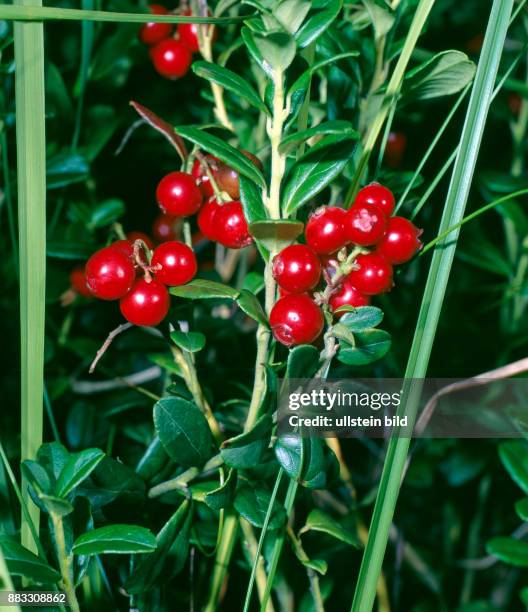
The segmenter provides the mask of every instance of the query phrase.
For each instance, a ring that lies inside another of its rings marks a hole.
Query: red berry
[[[191,51],[195,53],[199,51],[199,44],[198,29],[199,25],[195,23],[180,23],[178,26],[178,32],[179,38]],[[216,27],[209,25],[204,28],[214,28],[212,35],[214,41],[216,37]],[[182,14],[186,16],[191,16],[192,12],[189,9]]]
[[[144,242],[148,249],[151,250],[154,248],[154,244],[151,238],[146,234],[142,232],[138,231],[127,232],[126,236],[127,240],[133,244],[136,240],[140,240]]]
[[[238,201],[231,201],[218,206],[214,214],[213,221],[215,228],[215,239],[223,245],[229,248],[238,249],[247,246],[252,242],[252,238],[249,233],[247,222],[244,215],[241,203]]]
[[[180,41],[173,38],[167,38],[153,46],[150,50],[150,56],[156,71],[163,77],[173,80],[182,77],[187,73],[192,62],[192,54],[185,44]]]
[[[392,264],[401,264],[410,260],[421,248],[422,244],[419,238],[422,232],[411,222],[405,218],[396,216],[389,219],[386,235],[378,245],[377,252],[384,257]]]
[[[312,249],[305,245],[298,244],[289,246],[284,249],[274,257],[272,264],[272,270],[273,276],[280,287],[291,293],[303,293],[311,290],[318,284],[321,273],[321,264],[317,256]]]
[[[387,217],[391,215],[395,207],[395,200],[391,191],[387,188],[378,183],[374,182],[359,191],[354,202],[355,205],[375,204],[380,207]]]
[[[199,212],[197,218],[198,227],[203,235],[210,240],[216,240],[217,232],[218,228],[214,220],[217,212],[220,207],[215,197],[211,197],[202,207]]]
[[[139,32],[139,37],[142,42],[147,45],[153,45],[169,37],[172,31],[172,24],[166,23],[147,22],[142,26]],[[164,6],[157,4],[153,4],[148,7],[151,13],[157,15],[163,15],[168,14],[168,10]]]
[[[307,223],[305,231],[306,241],[309,246],[318,254],[329,254],[339,250],[346,245],[348,241],[345,232],[345,227],[346,211],[340,208],[323,206],[317,209],[310,217]]]
[[[355,204],[346,212],[345,229],[348,240],[359,246],[371,246],[379,242],[383,237],[385,233],[387,225],[387,218],[380,207],[374,204]]]
[[[351,283],[361,292],[367,295],[373,295],[383,293],[389,291],[393,285],[392,279],[393,275],[392,265],[382,256],[376,253],[369,253],[367,254],[359,255],[356,259],[359,269],[352,271],[348,277]]]
[[[155,280],[148,281],[143,278],[137,280],[131,289],[120,301],[120,309],[123,315],[132,324],[142,326],[153,326],[157,325],[164,319],[168,312],[170,305],[170,298],[166,287],[161,283]]]
[[[163,178],[159,182],[156,192],[156,196],[159,206],[163,212],[175,216],[188,216],[197,212],[201,206],[203,198],[202,194],[193,177],[189,174],[182,172],[171,172]]]
[[[113,248],[119,251],[129,258],[132,258],[134,253],[133,243],[126,239],[122,239],[112,243],[109,248]]]
[[[354,307],[354,308],[369,305],[370,303],[370,298],[362,293],[353,285],[347,276],[343,281],[338,291],[333,294],[329,301],[329,305],[334,313],[339,307],[347,305]],[[344,312],[337,314],[338,318],[344,314]]]
[[[161,213],[154,221],[152,227],[152,234],[157,242],[162,242],[175,239],[179,236],[180,224],[180,220],[176,217],[175,217]]]
[[[199,186],[205,198],[213,197],[214,193],[214,190],[206,170],[205,165],[207,164],[209,170],[215,179],[218,168],[219,160],[215,157],[208,154],[205,158],[205,163],[203,163],[198,159],[195,160],[192,167],[191,174]]]
[[[237,200],[240,198],[240,184],[238,172],[228,165],[221,162],[219,162],[215,177],[219,189],[228,193],[231,198]],[[248,151],[244,150],[239,151],[246,157],[258,168],[262,170],[263,166],[259,159],[254,155]]]
[[[192,249],[182,242],[176,241],[170,241],[159,245],[154,251],[151,264],[155,266],[161,265],[161,269],[155,271],[156,279],[166,285],[173,286],[181,285],[187,283],[195,276],[197,269],[197,263],[195,255]]]
[[[75,292],[84,297],[93,297],[93,295],[86,283],[85,267],[80,266],[73,269],[70,274],[70,283],[71,287]]]
[[[310,343],[317,339],[323,328],[324,322],[322,311],[307,294],[290,294],[279,299],[273,307],[270,313],[270,324],[275,338],[284,345],[291,346]]]
[[[400,166],[407,144],[407,135],[401,132],[390,132],[388,137],[384,154],[384,160],[390,168],[396,168]]]
[[[93,254],[87,262],[85,270],[87,285],[93,295],[101,299],[110,300],[119,299],[129,291],[133,284],[135,277],[134,265],[129,257],[120,250],[111,246],[102,249]]]

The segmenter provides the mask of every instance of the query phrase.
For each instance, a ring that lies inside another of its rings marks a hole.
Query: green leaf
[[[271,495],[268,491],[258,487],[245,485],[238,490],[234,502],[234,506],[239,514],[254,526],[259,528],[263,526],[271,499]],[[268,525],[268,529],[275,529],[283,525],[286,519],[286,514],[284,508],[279,504],[275,500]]]
[[[328,472],[334,467],[332,463],[335,458],[324,445],[323,441],[318,438],[304,438],[296,434],[287,434],[278,438],[274,448],[275,455],[278,461],[290,478],[294,478],[307,488],[324,488],[328,482]]]
[[[272,253],[277,253],[287,246],[293,243],[302,233],[304,227],[303,223],[299,221],[283,220],[267,220],[265,221],[259,221],[249,224],[249,230],[251,235],[269,251]]]
[[[71,260],[87,260],[94,251],[94,245],[90,243],[82,244],[84,243],[60,242],[51,241],[47,243],[46,250],[47,257],[53,258]]]
[[[341,173],[353,155],[356,145],[352,139],[336,142],[333,137],[329,137],[311,149],[296,162],[288,174],[286,182],[286,187],[283,194],[283,210],[286,215],[290,215],[305,203],[316,195]]]
[[[56,584],[61,578],[60,573],[50,566],[44,561],[14,540],[4,535],[0,535],[0,547],[6,562],[9,572],[13,575],[22,576],[36,583],[43,584]]]
[[[173,546],[178,542],[180,551],[187,556],[187,550],[188,542],[187,535],[192,516],[191,505],[188,501],[184,501],[165,524],[156,537],[156,550],[139,562],[126,582],[126,591],[132,594],[145,592],[154,586],[162,575],[165,579],[169,576],[173,575],[178,568],[170,561],[174,561]],[[179,535],[184,536],[180,542]]]
[[[242,285],[242,289],[250,291],[255,295],[264,289],[265,284],[263,275],[258,272],[252,271],[245,276]]]
[[[150,553],[155,550],[157,545],[155,536],[147,528],[134,525],[116,524],[95,529],[80,536],[73,544],[73,553],[79,555],[116,554],[129,554]]]
[[[309,16],[297,33],[295,38],[299,47],[304,48],[314,41],[318,39],[337,17],[343,5],[343,0],[322,0],[314,4],[314,8],[318,9],[314,14]]]
[[[389,350],[391,345],[391,338],[389,333],[383,330],[371,329],[354,334],[355,342],[354,346],[344,342],[340,342],[340,348],[337,354],[337,359],[342,363],[349,365],[358,366],[370,364],[384,357]]]
[[[320,357],[319,351],[313,345],[300,345],[290,350],[287,361],[286,378],[292,379],[303,378],[312,378],[319,367]]]
[[[23,475],[31,486],[36,491],[37,496],[42,493],[48,494],[51,493],[52,487],[52,483],[49,475],[45,468],[35,461],[31,460],[24,460],[21,465],[21,470]]]
[[[157,402],[154,407],[154,422],[157,433],[163,446],[170,457],[184,468],[203,465],[211,455],[212,445],[211,433],[205,417],[194,403],[178,397],[166,397]]]
[[[206,341],[204,334],[197,332],[184,332],[179,330],[175,330],[170,333],[171,340],[180,348],[188,352],[192,353],[201,351],[204,348]]]
[[[525,498],[515,503],[515,509],[517,514],[523,521],[527,521],[528,523],[528,498]]]
[[[321,123],[315,126],[289,135],[282,139],[279,150],[282,154],[287,154],[297,147],[301,143],[315,136],[332,135],[339,137],[341,136],[345,139],[359,139],[359,133],[354,128],[352,122],[341,120],[334,120]]]
[[[264,113],[268,115],[271,114],[269,110],[253,87],[249,85],[248,81],[229,69],[210,62],[202,61],[198,61],[192,63],[192,68],[195,73],[208,81],[216,83],[225,89],[235,94],[238,98],[242,98],[252,106]]]
[[[341,317],[340,323],[346,326],[350,331],[354,333],[376,327],[383,321],[383,311],[379,308],[371,306],[363,306],[354,309],[352,312],[348,312]]]
[[[295,58],[296,48],[295,41],[291,35],[285,32],[275,31],[277,32],[261,33],[253,32],[244,26],[241,31],[242,37],[251,55],[262,69],[272,78],[274,77],[276,72],[283,72],[288,68]]]
[[[252,161],[251,161],[238,150],[229,144],[224,140],[210,134],[194,126],[179,126],[174,129],[180,136],[192,142],[197,145],[202,149],[216,156],[222,161],[233,168],[241,175],[245,176],[262,187],[266,186],[264,178],[261,172]]]
[[[528,567],[528,542],[521,541],[508,537],[496,537],[487,542],[486,548],[488,553],[495,556],[503,562],[519,567]]]
[[[240,194],[240,198],[246,220],[250,224],[256,221],[264,220],[268,218],[268,215],[262,199],[262,190],[252,181],[243,176],[239,176]]]
[[[43,494],[39,495],[39,499],[41,503],[49,514],[53,514],[59,517],[63,517],[68,515],[72,513],[74,509],[73,505],[67,500],[59,497]]]
[[[93,211],[90,218],[89,227],[94,229],[107,226],[116,221],[125,213],[125,206],[123,201],[116,198],[105,200],[99,203]]]
[[[246,314],[259,323],[266,326],[270,326],[265,313],[257,297],[248,290],[242,289],[237,299],[237,302],[239,306]]]
[[[89,171],[89,166],[85,158],[79,154],[68,151],[54,156],[48,159],[46,165],[46,184],[48,189],[53,189],[60,188],[75,183],[82,182],[87,178]]]
[[[338,521],[323,511],[318,509],[314,509],[309,513],[304,526],[299,530],[299,535],[311,531],[323,532],[349,545],[359,548],[361,544],[356,534],[342,526]]]
[[[402,85],[401,95],[406,102],[429,99],[447,95],[451,95],[460,91],[473,80],[476,68],[475,64],[463,52],[452,50],[441,52],[407,73]]]
[[[325,560],[321,559],[308,559],[302,558],[300,560],[303,565],[317,572],[322,575],[325,575],[328,569],[328,564]]]
[[[272,420],[270,414],[263,414],[258,420],[253,428],[249,431],[227,440],[222,443],[220,453],[226,465],[238,469],[246,469],[251,468],[259,464],[270,444]]]
[[[278,21],[285,30],[291,34],[295,34],[302,24],[311,7],[311,2],[304,0],[282,0],[276,7],[273,13],[273,17]]]
[[[57,483],[56,492],[59,497],[65,497],[77,486],[90,475],[90,473],[94,470],[105,455],[100,449],[93,448],[87,449],[75,454],[72,454],[61,473]]]
[[[55,442],[42,444],[37,453],[37,460],[40,465],[46,469],[47,473],[57,481],[70,456],[70,454],[62,444]]]
[[[395,14],[385,0],[362,0],[368,13],[374,29],[376,39],[379,39],[385,36],[391,29],[395,20]]]
[[[204,496],[204,501],[207,506],[216,511],[230,506],[234,498],[235,494],[237,479],[237,474],[235,469],[230,469],[227,478],[221,486],[211,491]]]
[[[189,299],[219,299],[226,298],[234,300],[238,297],[239,293],[237,290],[227,285],[214,281],[200,279],[196,279],[185,285],[170,288],[170,293],[178,297]]]
[[[499,456],[504,466],[515,483],[522,489],[525,494],[528,494],[528,445],[523,441],[516,440],[501,443],[499,447]]]

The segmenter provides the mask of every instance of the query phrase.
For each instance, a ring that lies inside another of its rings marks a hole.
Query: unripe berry
[[[237,249],[247,246],[252,243],[252,238],[249,232],[247,222],[244,215],[241,203],[238,201],[231,201],[218,206],[218,208],[214,215],[214,219],[216,240],[228,248]]]
[[[156,71],[162,76],[168,79],[173,80],[183,77],[187,73],[192,62],[192,54],[185,44],[173,38],[167,38],[153,46],[150,50],[150,56]]]
[[[378,183],[375,182],[368,185],[359,191],[354,202],[354,205],[374,204],[380,207],[386,216],[389,217],[395,209],[395,201],[394,196],[389,189]]]
[[[189,174],[182,172],[172,172],[161,179],[157,187],[156,196],[159,206],[163,212],[170,215],[183,217],[195,214],[199,209],[202,204],[203,199],[202,194],[193,177]]]
[[[346,235],[349,241],[359,246],[372,246],[379,242],[384,236],[387,226],[387,218],[380,207],[374,204],[355,204],[346,212],[345,227]]]
[[[170,305],[170,298],[166,287],[161,283],[155,280],[148,281],[142,278],[136,281],[131,289],[120,301],[120,309],[123,315],[130,323],[140,326],[153,326],[157,325],[164,319],[168,312]]]
[[[311,290],[315,288],[319,281],[321,273],[321,264],[318,257],[311,248],[305,245],[296,244],[286,247],[274,257],[272,264],[272,270],[273,276],[280,287],[291,293],[303,293]]]
[[[182,242],[176,241],[171,241],[159,245],[154,251],[151,263],[153,267],[161,266],[161,269],[155,270],[156,280],[170,286],[175,286],[184,284],[190,281],[195,276],[197,269],[197,263],[195,255],[192,249]]]
[[[279,299],[273,307],[270,313],[270,323],[274,337],[280,342],[287,346],[313,343],[322,332],[324,324],[324,318],[321,310],[307,294],[290,294]]]
[[[220,191],[226,191],[231,198],[236,200],[240,198],[240,184],[238,172],[226,164],[220,162],[218,165],[218,169],[215,178]],[[256,156],[245,150],[241,150],[241,153],[251,161],[252,161],[254,165],[260,169],[262,169],[262,164]]]
[[[134,265],[129,257],[119,249],[109,246],[98,251],[91,256],[86,265],[85,272],[87,285],[93,295],[101,299],[108,300],[119,299],[128,292],[134,283],[135,275]]]
[[[323,206],[317,209],[310,217],[306,225],[305,234],[307,244],[318,254],[329,254],[339,250],[346,245],[348,241],[345,232],[345,225],[346,211],[340,208]]]
[[[422,248],[422,244],[419,238],[423,230],[417,228],[412,222],[402,217],[397,216],[390,218],[386,234],[377,247],[376,252],[385,257],[391,264],[401,264],[408,261]]]
[[[353,270],[348,277],[352,285],[356,287],[361,292],[367,295],[374,295],[390,291],[393,285],[393,272],[391,264],[382,256],[376,253],[360,254],[356,259],[356,264],[359,266],[357,270]]]
[[[154,45],[169,37],[172,31],[172,24],[166,23],[147,22],[142,26],[139,32],[139,37],[142,42],[147,45]],[[151,4],[148,8],[152,14],[159,15],[164,15],[168,14],[168,10],[164,6],[157,4]]]

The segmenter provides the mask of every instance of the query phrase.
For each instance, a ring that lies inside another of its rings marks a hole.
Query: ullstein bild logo
[[[528,379],[512,379],[499,381],[482,378],[477,381],[446,379],[375,379],[341,380],[288,379],[280,381],[277,416],[279,435],[293,433],[305,436],[359,437],[380,437],[397,436],[401,437],[476,438],[508,438],[523,437],[528,389]]]

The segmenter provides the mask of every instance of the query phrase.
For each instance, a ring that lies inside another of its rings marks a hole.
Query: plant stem
[[[463,218],[489,108],[514,0],[494,0],[461,137],[459,149],[453,172],[440,227],[440,233],[459,222]],[[425,378],[456,248],[459,230],[454,230],[441,244],[441,248],[434,251],[407,366],[399,416],[407,416],[409,424],[413,425],[423,386],[419,380]],[[390,439],[374,509],[366,548],[363,557],[352,607],[352,612],[367,612],[373,608],[377,581],[380,574],[411,438],[399,437],[397,433]],[[419,381],[413,385],[413,379]]]
[[[235,513],[229,513],[225,518],[220,544],[217,553],[213,573],[212,584],[208,601],[203,612],[216,612],[218,608],[218,600],[230,561],[236,539],[238,528],[238,519]]]
[[[58,557],[62,578],[63,586],[68,599],[68,603],[73,612],[80,612],[79,604],[76,595],[73,580],[72,558],[67,551],[62,517],[52,513],[51,516]]]
[[[254,559],[250,582],[250,586],[252,586],[252,581],[256,581],[259,598],[261,602],[265,591],[267,578],[265,570],[264,560],[260,550],[260,540],[257,542],[252,526],[244,518],[240,517],[239,521],[249,552],[250,559]],[[271,601],[269,601],[266,608],[266,612],[274,612],[274,607]],[[251,593],[250,588],[248,585],[248,592]],[[246,604],[247,607],[247,599]]]
[[[307,572],[310,584],[310,588],[313,600],[315,612],[324,612],[324,604],[320,589],[318,573],[313,569],[307,566]],[[296,553],[297,558],[304,564],[309,563],[309,558],[304,549],[301,542],[292,529],[288,524],[286,531],[289,538]]]
[[[44,87],[44,43],[42,23],[14,23],[16,75],[16,124],[17,146],[20,287],[21,395],[21,460],[33,459],[42,442],[43,424],[43,398],[45,303],[46,247],[46,181],[45,110]],[[21,541],[24,546],[35,552],[34,544],[26,518],[23,513],[21,528]],[[33,521],[38,531],[39,519],[39,510],[28,497],[27,484],[22,482],[22,494],[29,507]],[[28,9],[41,6],[41,0],[17,0],[17,4],[27,4]]]
[[[271,594],[273,583],[282,551],[283,546],[286,534],[286,530],[282,530],[277,536],[275,542],[271,555],[269,566],[268,578],[265,593],[261,603],[260,612],[265,612],[267,603]],[[290,479],[287,491],[284,505],[287,517],[289,518],[291,514],[298,486],[298,483],[296,479]]]
[[[284,106],[285,102],[284,87],[284,74],[280,71],[276,71],[273,80],[274,85],[273,108],[273,113],[272,118],[268,120],[267,130],[271,146],[271,174],[269,194],[267,200],[267,209],[272,219],[279,219],[281,215],[280,202],[280,189],[285,167],[285,156],[279,152],[279,146],[281,141],[284,122],[287,112]]]
[[[203,413],[215,438],[219,444],[223,438],[220,427],[204,394],[198,378],[195,365],[191,355],[188,351],[181,350],[176,347],[171,347],[175,362],[180,366],[186,384],[193,397],[196,404]]]

